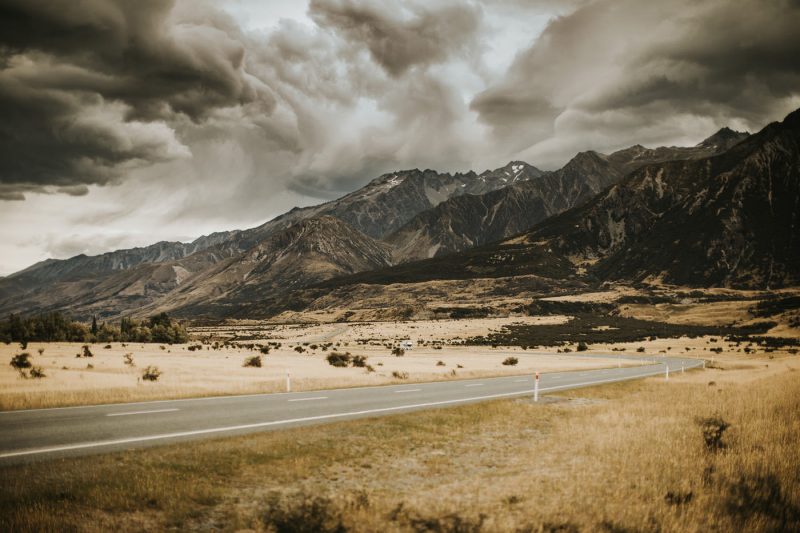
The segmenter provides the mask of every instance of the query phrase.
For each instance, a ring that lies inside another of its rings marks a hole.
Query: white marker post
[[[682,374],[685,373],[684,364],[683,360],[681,366],[681,372]]]
[[[288,369],[286,372],[286,392],[291,392],[291,377],[290,372]]]
[[[538,403],[539,389],[539,373],[538,370],[535,374],[534,395],[534,401]]]
[[[669,380],[669,368],[668,363],[665,363],[665,379],[668,380]]]

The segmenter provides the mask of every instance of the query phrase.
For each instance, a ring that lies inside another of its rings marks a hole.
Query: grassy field
[[[503,401],[185,445],[3,468],[0,504],[0,531],[67,531],[203,529],[273,531],[710,531],[791,531],[800,528],[800,361],[796,357],[748,358],[722,356],[715,369],[675,375],[667,382],[656,378],[559,394],[537,404],[524,400]]]

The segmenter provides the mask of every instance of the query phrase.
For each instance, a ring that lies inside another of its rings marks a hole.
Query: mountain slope
[[[335,217],[324,216],[303,220],[283,231],[274,234],[239,256],[218,264],[211,271],[203,272],[156,303],[157,310],[168,310],[179,315],[192,316],[210,315],[223,316],[230,314],[230,309],[266,299],[279,298],[281,294],[335,277],[385,267],[391,264],[391,253],[386,245],[363,234]]]
[[[581,204],[634,170],[646,165],[669,160],[696,159],[721,153],[748,137],[749,133],[742,133],[724,128],[694,147],[662,147],[651,149],[638,145],[607,156],[593,151],[579,153],[562,168],[554,172],[545,173],[537,179],[532,179],[481,195],[457,196],[421,213],[384,240],[395,248],[395,261],[402,262],[423,259],[469,249],[476,246],[502,239],[521,232],[549,217]]]
[[[407,261],[432,257],[463,250],[501,239],[520,232],[549,217],[581,203],[620,178],[621,174],[604,156],[595,152],[580,153],[560,170],[501,189],[480,195],[465,195],[452,198],[427,211],[420,214],[385,240],[394,248],[396,261]]]
[[[602,279],[643,280],[653,278],[676,284],[754,288],[772,288],[800,283],[800,111],[796,111],[780,123],[775,123],[721,155],[701,160],[675,161],[643,167],[623,182],[579,209],[547,221],[517,241],[544,247],[564,256],[579,257],[589,272]]]
[[[583,205],[550,218],[522,234],[505,241],[454,254],[321,283],[324,290],[359,283],[411,283],[430,280],[512,276],[530,274],[559,279],[658,281],[694,286],[726,286],[748,288],[770,288],[800,284],[800,111],[794,112],[781,123],[774,123],[717,156],[645,165]]]

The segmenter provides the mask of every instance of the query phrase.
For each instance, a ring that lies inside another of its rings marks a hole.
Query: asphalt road
[[[532,395],[534,384],[533,375],[518,376],[315,391],[292,393],[248,395],[0,412],[0,464],[10,464],[72,456],[103,453],[220,436],[240,435],[262,431],[457,405],[488,400]],[[540,374],[539,394],[663,374],[668,366],[671,373],[704,365],[702,359],[648,358],[642,366]]]

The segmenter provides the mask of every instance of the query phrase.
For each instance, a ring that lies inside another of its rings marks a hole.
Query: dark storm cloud
[[[81,185],[106,183],[136,166],[187,156],[189,152],[177,137],[171,123],[178,114],[196,122],[204,120],[217,108],[260,101],[268,111],[276,105],[266,86],[248,74],[245,67],[245,50],[238,28],[231,20],[201,3],[179,8],[172,2],[160,0],[98,0],[68,1],[36,0],[2,0],[0,8],[0,184],[17,186],[18,191],[36,190],[44,186],[66,187],[65,192],[77,191]]]
[[[404,9],[398,5],[359,0],[312,0],[309,7],[309,15],[321,27],[332,28],[348,39],[361,42],[368,48],[373,59],[393,76],[399,76],[415,65],[428,65],[449,59],[454,53],[466,49],[473,40],[480,21],[480,10],[471,4],[446,4],[433,7],[411,4]]]
[[[554,19],[530,48],[518,55],[505,78],[476,97],[471,104],[483,122],[491,126],[497,139],[514,143],[520,148],[542,142],[552,150],[560,141],[572,150],[587,146],[592,133],[605,132],[610,144],[625,142],[624,130],[636,137],[646,125],[662,122],[665,128],[680,115],[686,121],[709,119],[715,123],[734,122],[755,129],[788,110],[800,92],[800,2],[789,0],[668,0],[661,2],[643,2],[636,0],[599,0],[582,5],[570,14]]]

